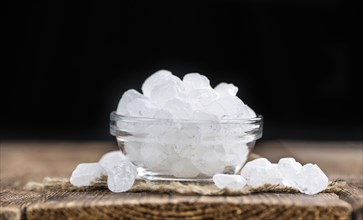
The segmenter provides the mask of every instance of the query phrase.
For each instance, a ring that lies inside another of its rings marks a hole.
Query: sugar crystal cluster
[[[70,183],[75,186],[87,186],[98,179],[103,176],[107,176],[107,184],[109,189],[113,192],[124,192],[130,189],[134,183],[134,182],[137,177],[137,171],[135,166],[130,162],[126,158],[122,152],[118,151],[113,151],[105,154],[101,158],[98,163],[82,163],[78,165],[72,173],[70,179]]]
[[[251,135],[243,135],[256,128],[253,124],[241,123],[241,120],[255,118],[257,114],[240,99],[236,96],[238,89],[235,85],[223,82],[212,88],[207,77],[197,73],[188,73],[181,79],[166,70],[160,70],[146,79],[141,88],[142,94],[133,89],[126,91],[119,102],[116,114],[130,118],[116,122],[118,129],[129,134],[123,137],[119,141],[123,148],[127,158],[136,165],[150,171],[181,178],[210,177],[217,173],[223,173],[227,168],[231,172],[237,171],[245,162],[250,151],[248,144],[256,139]],[[153,120],[137,120],[137,118],[151,119]],[[231,123],[234,119],[235,123]]]
[[[213,89],[207,77],[197,73],[192,73],[185,75],[182,80],[166,70],[160,70],[146,79],[141,88],[142,94],[133,89],[126,91],[119,102],[116,113],[118,120],[111,120],[111,134],[116,129],[115,134],[121,149],[126,155],[119,151],[110,152],[106,154],[96,163],[80,163],[73,172],[69,182],[75,186],[88,186],[102,176],[107,176],[107,187],[114,192],[124,192],[130,189],[138,175],[137,169],[141,175],[152,172],[183,179],[213,178],[214,183],[218,188],[241,189],[247,185],[251,187],[259,187],[266,184],[281,185],[298,189],[302,193],[312,195],[322,191],[328,186],[328,178],[317,165],[307,164],[303,166],[292,158],[282,158],[276,165],[264,158],[254,160],[244,165],[255,140],[260,137],[256,131],[262,131],[261,124],[252,122],[259,119],[251,108],[244,104],[242,100],[236,96],[238,88],[232,84],[222,82]],[[241,175],[232,175],[224,173],[237,173],[242,167]]]
[[[94,181],[101,176],[106,174],[106,172],[103,168],[99,163],[80,163],[75,169],[72,173],[72,175],[70,179],[70,183],[75,186],[85,186],[89,185]]]
[[[309,163],[303,166],[293,158],[281,158],[277,164],[272,163],[265,158],[260,158],[249,162],[245,165],[241,171],[241,175],[224,175],[218,174],[214,175],[213,180],[217,187],[222,188],[230,188],[234,189],[246,185],[246,184],[252,187],[259,187],[266,184],[287,186],[297,189],[302,193],[310,195],[313,195],[322,191],[328,186],[328,178],[320,168],[315,163],[314,165]]]
[[[123,95],[118,105],[117,114],[128,116],[153,118],[197,120],[201,119],[218,121],[225,119],[246,119],[256,117],[256,114],[236,96],[238,88],[232,84],[222,82],[214,88],[211,87],[209,80],[206,76],[196,73],[190,73],[185,75],[182,80],[167,70],[160,70],[146,79],[141,88],[143,94],[133,89],[126,91]]]

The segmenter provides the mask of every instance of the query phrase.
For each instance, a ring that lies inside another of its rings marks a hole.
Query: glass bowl
[[[182,120],[146,118],[125,116],[116,114],[116,112],[112,112],[110,118],[110,133],[116,137],[118,145],[127,158],[138,168],[139,175],[143,178],[149,180],[204,181],[210,181],[214,174],[220,173],[229,174],[235,174],[242,168],[253,148],[256,140],[262,136],[263,122],[262,116],[258,116],[250,119],[229,119],[216,122],[212,121],[198,120]]]

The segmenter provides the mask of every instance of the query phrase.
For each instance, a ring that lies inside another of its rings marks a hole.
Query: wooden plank
[[[42,181],[44,177],[49,176],[69,177],[69,176],[76,165],[81,162],[92,162],[97,161],[102,154],[112,150],[118,150],[117,146],[112,142],[0,142],[0,219],[20,219],[20,216],[24,215],[22,212],[26,206],[38,200],[43,196],[39,193],[22,190],[22,187],[29,181]]]
[[[292,156],[302,163],[317,163],[330,179],[344,179],[348,183],[344,190],[339,195],[341,199],[350,203],[353,208],[353,218],[356,219],[363,220],[363,142],[327,142],[305,141],[279,141],[277,142],[265,142],[258,146],[257,147],[257,152],[269,158],[275,162],[283,156]]]
[[[22,213],[22,208],[20,207],[13,207],[7,206],[5,207],[0,207],[0,220],[17,220],[21,219]]]
[[[349,219],[351,208],[349,204],[341,200],[335,194],[325,193],[314,196],[286,194],[269,194],[265,193],[245,196],[226,197],[220,196],[216,197],[206,196],[188,196],[157,194],[135,193],[130,193],[116,194],[105,191],[91,192],[93,193],[85,192],[54,193],[50,196],[46,195],[47,199],[29,206],[26,212],[28,219],[67,219],[71,218],[84,219],[102,219],[107,218],[112,219],[116,218],[125,219],[158,219],[163,218],[174,219],[178,218],[199,219]]]
[[[36,202],[38,202],[44,200],[43,198],[43,194],[40,192],[35,192],[23,190],[9,189],[4,189],[4,188],[0,190],[0,219],[3,220],[17,220],[22,218],[22,216],[24,220],[26,213],[23,212],[25,212],[25,208],[30,205]]]
[[[83,162],[93,162],[98,161],[103,154],[112,150],[118,150],[118,148],[114,142],[0,142],[0,185],[3,187],[21,187],[29,181],[36,181],[41,182],[45,176],[62,177],[69,177],[77,164]]]
[[[352,205],[353,211],[353,218],[357,220],[363,220],[363,181],[361,178],[359,181],[355,180],[348,180],[347,185],[342,191],[338,194],[341,199],[347,202]]]
[[[69,142],[17,143],[0,143],[0,178],[1,190],[0,195],[1,219],[9,219],[21,216],[31,219],[38,219],[42,216],[59,219],[75,217],[86,219],[95,219],[99,217],[132,217],[136,219],[143,217],[152,218],[162,217],[167,218],[185,217],[192,219],[208,218],[221,219],[227,218],[234,219],[240,218],[249,219],[269,219],[273,217],[277,219],[302,219],[349,219],[352,206],[355,212],[361,210],[361,188],[357,187],[357,182],[360,183],[359,168],[349,169],[352,164],[360,165],[363,161],[359,155],[360,148],[354,147],[348,148],[347,152],[337,151],[341,154],[346,153],[339,164],[330,162],[334,154],[329,154],[329,146],[322,143],[320,150],[319,143],[301,142],[260,142],[256,147],[256,152],[274,161],[285,156],[293,156],[304,162],[317,162],[328,174],[330,178],[341,177],[355,179],[353,184],[354,188],[343,192],[339,196],[327,193],[310,196],[298,194],[274,194],[264,193],[242,196],[184,196],[167,194],[129,193],[115,194],[107,191],[75,192],[54,191],[36,192],[24,190],[23,186],[29,181],[41,181],[45,176],[58,177],[68,177],[76,165],[81,162],[95,162],[107,151],[118,149],[113,142],[67,143]],[[320,154],[328,152],[325,156],[318,158],[313,152]],[[294,148],[304,146],[306,151]],[[337,164],[344,167],[336,168]],[[349,164],[344,162],[350,160]]]

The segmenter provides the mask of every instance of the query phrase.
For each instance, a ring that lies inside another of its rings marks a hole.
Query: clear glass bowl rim
[[[209,123],[228,124],[262,124],[263,122],[263,116],[261,115],[257,115],[256,117],[247,119],[223,119],[217,122],[208,120],[200,120],[180,119],[164,119],[154,118],[140,117],[130,116],[120,115],[115,112],[117,111],[113,111],[110,113],[110,117],[111,121],[116,121],[127,120],[137,122],[137,121],[142,122],[153,122],[153,121],[157,122],[161,122],[165,121],[165,122],[186,123],[199,123],[197,124],[204,123]]]

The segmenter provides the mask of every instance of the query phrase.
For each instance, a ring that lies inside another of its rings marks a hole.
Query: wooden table
[[[238,219],[242,217],[248,219],[363,219],[363,142],[309,142],[287,141],[260,141],[254,151],[276,163],[280,157],[292,156],[302,163],[317,163],[328,176],[330,180],[337,179],[344,179],[347,183],[345,189],[337,195],[332,193],[323,193],[313,196],[298,194],[291,194],[263,193],[240,196],[187,196],[170,194],[128,193],[115,194],[107,191],[87,192],[61,192],[53,191],[41,192],[25,190],[23,186],[30,181],[42,181],[44,177],[69,177],[72,171],[79,162],[95,162],[106,152],[117,149],[113,142],[2,142],[0,150],[1,158],[0,181],[1,185],[0,200],[0,219],[143,219],[158,219],[162,218],[169,219],[179,218],[194,219]]]

